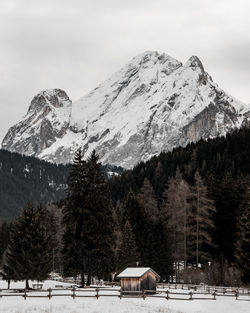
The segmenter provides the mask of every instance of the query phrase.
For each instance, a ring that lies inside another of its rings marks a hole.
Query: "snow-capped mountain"
[[[71,161],[74,153],[78,147],[82,147],[86,156],[95,148],[101,158],[102,162],[130,168],[142,160],[146,160],[162,151],[170,150],[178,146],[184,146],[188,143],[198,141],[201,137],[206,138],[224,135],[229,131],[242,125],[250,120],[250,105],[245,104],[227,94],[215,84],[197,57],[193,56],[184,64],[166,54],[149,51],[134,57],[130,63],[114,74],[107,80],[82,98],[72,104],[65,92],[57,89],[44,91],[37,95],[32,101],[27,114],[21,122],[10,128],[2,143],[2,148],[7,150],[20,152],[27,155],[34,155],[47,160],[58,163],[65,163]]]

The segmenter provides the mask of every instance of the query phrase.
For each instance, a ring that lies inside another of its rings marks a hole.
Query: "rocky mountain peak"
[[[162,66],[166,69],[172,70],[170,69],[175,68],[182,65],[182,63],[165,53],[160,54],[156,51],[146,51],[141,54],[140,54],[133,58],[129,64],[125,66],[125,69],[128,65],[129,67],[134,66],[136,66],[141,69],[150,68],[154,68],[157,64]]]
[[[66,107],[70,107],[72,106],[72,102],[69,98],[65,91],[64,91],[60,89],[48,89],[40,92],[36,95],[33,98],[29,107],[28,112],[32,111],[37,112],[47,107],[61,108]]]
[[[71,115],[72,103],[65,91],[58,89],[49,89],[40,92],[32,99],[27,113],[22,121],[10,128],[10,129],[4,138],[2,144],[2,148],[11,151],[20,152],[27,155],[35,155],[42,152],[45,149],[52,145],[58,138],[62,138],[65,134],[69,126],[70,116]],[[25,138],[25,146],[23,143],[20,138]]]
[[[185,67],[190,67],[194,70],[198,69],[197,68],[201,69],[202,73],[204,73],[204,68],[202,63],[198,57],[193,55],[194,56],[191,56],[185,64]]]
[[[223,135],[235,128],[240,127],[250,120],[250,106],[243,103],[227,94],[214,83],[204,68],[198,57],[192,56],[184,65],[179,61],[164,53],[161,54],[155,51],[147,51],[135,57],[126,65],[90,92],[72,104],[65,92],[58,89],[43,91],[32,100],[29,111],[24,120],[11,128],[4,139],[2,145],[4,149],[20,152],[27,155],[35,155],[43,159],[58,163],[67,163],[71,161],[76,150],[81,147],[86,158],[94,148],[104,164],[111,164],[130,168],[140,161],[144,161],[161,152],[199,140]]]

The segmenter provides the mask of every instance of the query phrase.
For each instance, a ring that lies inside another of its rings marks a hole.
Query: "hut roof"
[[[149,271],[151,271],[159,278],[160,276],[153,270],[149,267],[128,267],[117,276],[117,278],[139,278],[143,276],[143,275]]]

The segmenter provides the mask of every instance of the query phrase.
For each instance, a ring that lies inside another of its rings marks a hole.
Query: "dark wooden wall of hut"
[[[147,273],[141,277],[141,290],[150,290],[155,291],[156,289],[156,279],[155,275],[151,272],[149,272]]]

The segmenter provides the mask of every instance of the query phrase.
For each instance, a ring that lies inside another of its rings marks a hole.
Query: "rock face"
[[[37,156],[49,147],[55,143],[58,138],[63,138],[69,126],[72,103],[65,92],[59,89],[55,89],[51,90],[45,90],[36,95],[31,102],[27,113],[23,120],[14,126],[10,128],[2,143],[2,148],[13,152],[17,152],[31,156]]]
[[[44,91],[33,99],[25,119],[10,129],[3,141],[2,146],[5,149],[39,157],[57,163],[66,163],[72,160],[73,155],[76,149],[81,146],[86,156],[95,148],[101,158],[102,162],[130,168],[142,160],[146,160],[162,151],[172,150],[174,147],[186,145],[190,142],[222,135],[249,122],[250,118],[250,105],[246,105],[227,94],[216,85],[204,68],[201,62],[196,56],[192,56],[184,65],[180,62],[167,55],[156,52],[148,51],[132,59],[130,63],[114,74],[110,78],[72,105],[66,94],[60,90]]]

